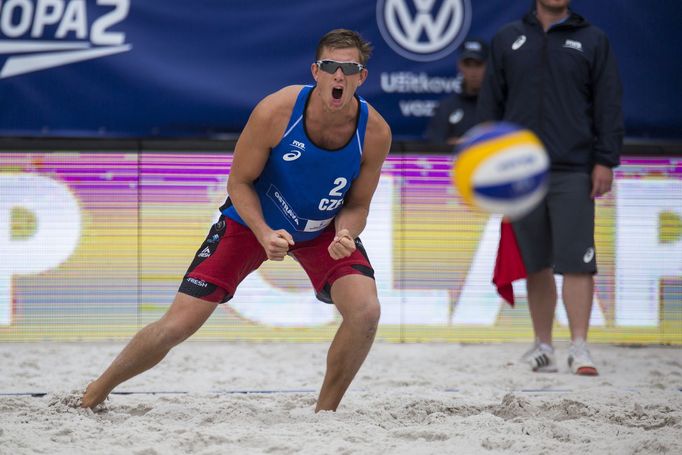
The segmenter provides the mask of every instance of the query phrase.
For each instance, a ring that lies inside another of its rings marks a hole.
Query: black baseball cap
[[[480,39],[476,38],[471,38],[465,40],[460,47],[459,60],[469,59],[473,59],[479,61],[486,61],[488,54],[488,44],[484,41]]]

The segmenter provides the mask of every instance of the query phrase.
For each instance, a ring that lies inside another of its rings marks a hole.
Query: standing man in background
[[[524,358],[535,371],[558,371],[552,344],[552,332],[557,296],[554,273],[564,275],[562,295],[569,321],[571,340],[568,355],[568,365],[573,374],[598,375],[597,370],[586,344],[594,290],[593,275],[597,272],[594,240],[595,198],[610,192],[613,179],[613,168],[618,165],[624,132],[621,101],[622,91],[615,58],[605,33],[568,8],[571,0],[536,0],[534,9],[521,20],[504,26],[493,38],[487,72],[479,98],[477,114],[478,121],[503,120],[516,123],[531,130],[541,138],[551,158],[550,188],[545,199],[536,209],[513,225],[527,274],[528,300],[536,341]]]
[[[488,44],[479,39],[468,39],[461,45],[457,66],[458,70],[462,77],[460,90],[441,100],[428,126],[425,134],[428,141],[435,144],[447,144],[454,145],[465,132],[476,124],[476,106],[478,97],[485,71],[485,63],[488,56]]]

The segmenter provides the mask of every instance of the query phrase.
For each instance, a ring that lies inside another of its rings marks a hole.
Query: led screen
[[[185,271],[225,199],[231,155],[215,153],[0,153],[0,341],[122,339],[162,315],[172,300]],[[406,154],[387,158],[366,229],[361,236],[374,266],[382,309],[379,338],[394,341],[503,341],[532,338],[523,281],[515,282],[516,307],[505,305],[490,282],[499,238],[500,217],[473,211],[462,204],[450,181],[450,156]],[[628,157],[617,171],[613,192],[597,201],[596,238],[598,261],[591,334],[592,340],[615,342],[682,343],[682,166],[676,158]],[[333,335],[340,319],[333,306],[316,301],[307,277],[293,260],[266,264],[243,282],[232,301],[220,307],[194,338],[232,340],[329,340]],[[556,335],[560,338],[568,335],[566,314],[560,301],[557,312]]]

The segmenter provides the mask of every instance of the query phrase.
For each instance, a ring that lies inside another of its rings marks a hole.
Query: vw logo
[[[446,56],[454,51],[464,39],[469,30],[471,18],[471,9],[470,0],[378,0],[376,13],[378,26],[384,39],[393,50],[402,56],[415,61],[430,61],[437,60]]]

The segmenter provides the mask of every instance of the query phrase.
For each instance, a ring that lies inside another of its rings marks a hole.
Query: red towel
[[[492,281],[497,288],[498,294],[508,303],[514,307],[513,281],[527,277],[526,271],[511,223],[503,219],[500,232],[500,239]]]

